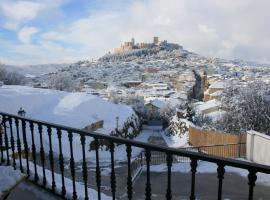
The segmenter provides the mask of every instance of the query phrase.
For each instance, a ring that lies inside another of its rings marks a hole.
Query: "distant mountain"
[[[71,64],[42,64],[40,65],[24,65],[20,66],[8,65],[3,66],[9,71],[16,72],[21,74],[27,77],[34,77],[39,76],[50,73],[55,72],[70,65]]]

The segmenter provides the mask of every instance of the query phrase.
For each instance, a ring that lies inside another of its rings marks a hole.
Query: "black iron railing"
[[[115,168],[115,153],[116,145],[125,145],[127,165],[126,185],[127,197],[130,200],[133,198],[132,171],[132,149],[135,147],[141,148],[144,152],[146,170],[145,199],[150,200],[152,196],[151,191],[151,169],[152,155],[155,159],[155,152],[163,153],[166,157],[167,173],[166,194],[164,194],[164,199],[171,200],[173,197],[171,181],[173,160],[175,156],[188,158],[190,161],[191,171],[190,200],[196,199],[196,173],[198,160],[217,164],[217,182],[218,186],[217,199],[222,199],[223,180],[225,172],[225,166],[229,166],[249,170],[248,178],[249,192],[247,195],[248,199],[253,199],[253,194],[255,183],[257,178],[256,174],[259,172],[270,174],[270,167],[268,166],[236,160],[179,149],[168,148],[136,141],[119,138],[96,133],[83,131],[79,129],[17,116],[5,113],[0,113],[2,120],[2,125],[0,141],[1,164],[13,165],[14,169],[18,169],[27,174],[29,178],[33,177],[33,182],[45,188],[49,188],[53,193],[59,193],[64,198],[70,198],[69,194],[72,193],[71,199],[77,199],[78,197],[76,181],[78,177],[75,160],[77,152],[74,152],[74,147],[80,146],[82,159],[82,181],[84,185],[84,192],[80,191],[80,195],[84,194],[84,199],[91,199],[88,188],[88,166],[86,146],[89,142],[89,138],[95,141],[95,178],[97,195],[97,199],[102,199],[101,186],[101,170],[100,161],[103,157],[100,153],[100,140],[107,140],[109,145],[108,151],[110,152],[110,193],[112,199],[116,199],[116,190],[117,182]],[[67,181],[66,177],[72,178],[72,188],[67,190]],[[65,165],[69,162],[69,174],[67,171]],[[60,173],[61,179],[56,180]],[[63,138],[69,139],[63,143]],[[61,184],[60,189],[55,186]],[[51,173],[49,178],[48,170]],[[80,139],[78,143],[78,136]],[[58,143],[57,147],[54,145]],[[67,158],[67,151],[69,153]]]

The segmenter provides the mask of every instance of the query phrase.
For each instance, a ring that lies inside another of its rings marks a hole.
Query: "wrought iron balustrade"
[[[146,170],[145,199],[149,200],[152,198],[151,189],[151,169],[150,167],[152,159],[156,157],[156,152],[163,153],[166,157],[167,172],[166,189],[166,194],[164,194],[164,199],[171,200],[173,197],[171,181],[172,175],[172,166],[174,157],[184,157],[190,160],[191,173],[190,198],[192,200],[196,199],[196,174],[198,161],[204,161],[216,164],[217,168],[217,178],[218,190],[216,195],[218,199],[222,199],[223,182],[225,171],[225,166],[229,166],[249,170],[248,178],[249,192],[246,197],[253,200],[253,194],[258,172],[270,174],[270,167],[268,166],[237,160],[189,151],[182,149],[176,149],[130,140],[114,137],[93,132],[88,132],[78,129],[28,118],[21,117],[1,112],[0,115],[2,119],[2,125],[0,137],[0,154],[1,164],[12,165],[14,169],[18,169],[25,173],[37,184],[45,188],[48,186],[48,177],[47,170],[50,169],[50,190],[55,193],[59,193],[56,187],[59,182],[61,186],[60,193],[61,197],[67,198],[67,192],[72,192],[72,198],[77,200],[78,196],[76,185],[77,172],[76,168],[74,147],[80,145],[82,160],[82,181],[84,184],[84,199],[91,199],[88,189],[88,166],[86,147],[90,137],[95,143],[95,178],[97,194],[97,199],[102,199],[101,192],[101,167],[100,163],[102,158],[99,150],[101,140],[107,140],[109,145],[108,150],[110,154],[110,193],[112,199],[116,199],[116,190],[115,157],[115,151],[117,144],[125,145],[126,152],[127,168],[126,185],[127,197],[129,200],[133,199],[132,168],[134,167],[132,161],[132,148],[136,147],[140,148],[144,151],[144,155]],[[66,184],[66,175],[65,165],[68,160],[70,171],[69,176],[72,180],[72,191],[67,191]],[[57,169],[62,179],[56,183],[55,176]],[[62,142],[64,137],[68,138],[68,146]],[[75,138],[79,137],[79,143],[75,143]],[[69,157],[63,156],[69,151]],[[40,174],[38,168],[42,169]],[[57,144],[57,149],[53,144]],[[140,163],[135,163],[135,167]]]

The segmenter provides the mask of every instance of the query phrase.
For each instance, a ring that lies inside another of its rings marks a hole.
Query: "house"
[[[220,110],[221,102],[220,102],[215,99],[205,102],[201,102],[195,103],[195,108],[199,113],[203,114],[207,114],[218,111]]]
[[[149,117],[151,118],[155,118],[159,116],[160,114],[161,109],[165,107],[166,105],[166,103],[165,102],[158,99],[152,99],[154,100],[149,100],[151,101],[145,104],[146,110],[148,114]]]
[[[203,100],[206,101],[212,100],[215,99],[219,100],[223,90],[225,89],[226,85],[227,84],[223,81],[216,81],[212,83],[209,87],[204,93],[204,97]]]
[[[209,86],[208,91],[208,93],[211,94],[217,91],[220,91],[224,89],[226,85],[227,84],[223,81],[218,81],[213,83]]]

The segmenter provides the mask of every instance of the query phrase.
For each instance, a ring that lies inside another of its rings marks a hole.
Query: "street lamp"
[[[17,114],[22,117],[25,117],[26,113],[25,110],[21,109],[23,108],[21,106],[20,109]]]

